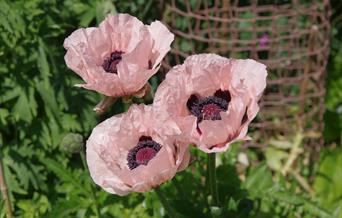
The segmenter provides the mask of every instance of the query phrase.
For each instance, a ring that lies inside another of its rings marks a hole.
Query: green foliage
[[[103,191],[92,182],[84,160],[83,143],[96,123],[106,118],[97,116],[91,110],[101,98],[98,94],[73,87],[74,84],[81,83],[80,79],[65,66],[63,41],[71,32],[80,27],[93,26],[100,22],[107,13],[124,12],[131,13],[147,23],[161,16],[157,2],[152,0],[119,1],[101,0],[39,0],[17,1],[0,0],[0,145],[0,155],[3,160],[4,172],[16,217],[145,217],[169,217],[154,191],[144,194],[131,194],[126,197],[113,196]],[[341,163],[341,149],[324,152],[318,168],[319,173],[314,183],[314,193],[310,193],[301,188],[298,181],[291,174],[284,177],[280,172],[286,162],[295,143],[295,139],[273,139],[269,141],[270,147],[264,152],[253,150],[241,150],[238,144],[232,145],[229,151],[217,157],[218,166],[216,170],[220,204],[216,207],[212,207],[206,180],[206,154],[194,149],[192,153],[195,159],[187,170],[178,174],[174,179],[161,187],[162,192],[180,217],[321,217],[339,216],[341,210],[341,171],[338,167]],[[326,101],[327,107],[325,137],[329,140],[337,143],[341,133],[341,113],[338,108],[341,107],[341,89],[342,47],[335,45],[327,79],[328,89]],[[202,50],[201,46],[192,42],[176,39],[175,46],[179,46],[183,51]],[[303,152],[294,165],[301,169],[300,173],[304,175],[310,166],[303,164]],[[123,101],[118,101],[112,110],[116,113],[124,111],[127,106]],[[188,20],[177,17],[176,24],[180,28],[186,28]],[[5,205],[1,195],[0,202],[0,218],[5,217]],[[150,81],[154,91],[160,81],[154,76]],[[238,156],[245,155],[249,163],[242,163]],[[195,7],[195,1],[190,0],[190,7]],[[240,23],[241,27],[245,27],[248,23]],[[249,17],[249,13],[240,16]],[[212,25],[208,21],[204,26]],[[251,37],[245,33],[244,38]]]
[[[322,155],[322,157],[317,176],[314,183],[314,187],[317,194],[322,205],[323,206],[332,210],[336,211],[340,211],[338,217],[342,218],[342,182],[341,184],[342,178],[342,147],[334,150],[328,151],[330,150],[325,150]]]
[[[325,122],[325,126],[324,135],[326,140],[330,142],[336,141],[338,145],[342,139],[342,43],[341,45],[342,28],[340,20],[341,20],[341,3],[332,0],[332,4],[339,6],[334,8],[334,12],[332,22],[334,24],[332,28],[332,33],[334,37],[332,38],[330,60],[328,66],[328,75],[326,79],[326,105],[327,109],[324,118]]]

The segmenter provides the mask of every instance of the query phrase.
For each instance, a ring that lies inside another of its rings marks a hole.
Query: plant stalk
[[[6,206],[6,210],[7,218],[13,218],[13,215],[11,203],[8,192],[7,186],[4,175],[3,170],[3,168],[2,159],[0,155],[0,186],[2,197],[4,201]]]
[[[219,206],[219,200],[217,187],[216,176],[216,154],[214,153],[208,153],[208,163],[207,170],[208,168],[209,185],[210,193],[212,197],[214,206]]]
[[[177,212],[174,209],[169,203],[165,196],[159,187],[157,187],[154,189],[161,203],[167,212],[168,216],[171,218],[178,218]]]
[[[116,102],[117,98],[113,97],[104,96],[104,97],[93,109],[96,113],[100,115],[104,113]]]

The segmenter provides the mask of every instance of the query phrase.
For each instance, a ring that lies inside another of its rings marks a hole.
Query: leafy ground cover
[[[73,87],[80,79],[65,67],[63,43],[64,38],[80,26],[93,26],[102,20],[107,13],[126,12],[136,16],[147,23],[159,17],[158,2],[150,0],[118,1],[96,0],[92,1],[80,0],[50,1],[42,0],[14,1],[0,0],[0,136],[1,156],[6,180],[15,216],[22,217],[168,217],[160,199],[166,199],[180,217],[342,217],[342,151],[341,147],[342,101],[342,49],[341,38],[342,4],[338,1],[331,1],[333,10],[332,21],[333,28],[330,58],[326,83],[326,108],[324,137],[327,145],[322,147],[316,160],[309,162],[307,153],[303,148],[303,136],[300,132],[292,137],[270,141],[268,148],[262,151],[254,149],[241,150],[237,143],[229,151],[218,156],[217,173],[220,207],[210,207],[212,200],[207,197],[209,192],[205,178],[206,172],[206,156],[200,152],[192,150],[194,158],[189,168],[161,187],[159,191],[142,194],[131,194],[125,198],[111,195],[101,190],[91,180],[84,161],[84,151],[75,150],[71,143],[82,143],[96,124],[106,118],[109,114],[99,117],[91,109],[101,99],[100,95]],[[125,111],[131,102],[117,101],[112,110],[116,113]],[[5,217],[5,203],[1,195],[0,202],[0,217]],[[159,81],[157,77],[153,77],[150,82],[155,89]],[[293,164],[288,166],[294,156]]]

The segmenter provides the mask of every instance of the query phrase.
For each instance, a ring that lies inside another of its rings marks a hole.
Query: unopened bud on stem
[[[81,151],[84,144],[83,136],[79,134],[75,133],[69,133],[63,138],[60,145],[62,150],[69,153],[76,153]]]

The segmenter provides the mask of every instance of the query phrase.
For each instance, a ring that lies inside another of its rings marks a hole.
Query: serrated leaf
[[[58,109],[59,108],[56,100],[54,91],[51,85],[46,81],[37,81],[36,83],[36,87],[40,96],[41,96],[43,100],[46,105],[45,109],[48,116],[54,116],[55,119],[58,119],[60,113]]]
[[[33,118],[33,116],[29,107],[30,103],[28,99],[28,98],[25,93],[22,93],[19,97],[16,103],[13,108],[13,114],[16,116],[18,116],[18,118],[23,120],[27,122],[31,122]]]
[[[11,161],[8,157],[5,157],[3,161],[4,161],[4,173],[6,181],[10,195],[13,192],[25,195],[27,194],[27,191],[21,187],[20,183],[19,185],[19,180],[12,172],[11,174],[10,166],[12,162]]]
[[[83,205],[81,205],[78,199],[64,199],[56,203],[55,204],[52,210],[48,213],[46,217],[49,218],[60,218],[68,216],[70,216],[70,213],[73,212],[77,211],[78,209],[82,208]]]
[[[0,97],[1,102],[3,103],[18,97],[21,93],[21,91],[20,87],[15,87],[1,94]]]
[[[90,192],[87,187],[86,187],[81,183],[80,183],[78,179],[74,177],[74,176],[71,172],[64,168],[65,167],[54,160],[49,158],[41,158],[40,160],[46,167],[57,175],[61,180],[65,182],[69,182],[73,184],[75,188],[82,190],[85,193],[90,196]]]
[[[43,42],[41,38],[39,38],[39,55],[37,60],[37,64],[42,76],[46,78],[50,76],[50,68],[47,59],[46,54],[44,49],[45,47]]]

